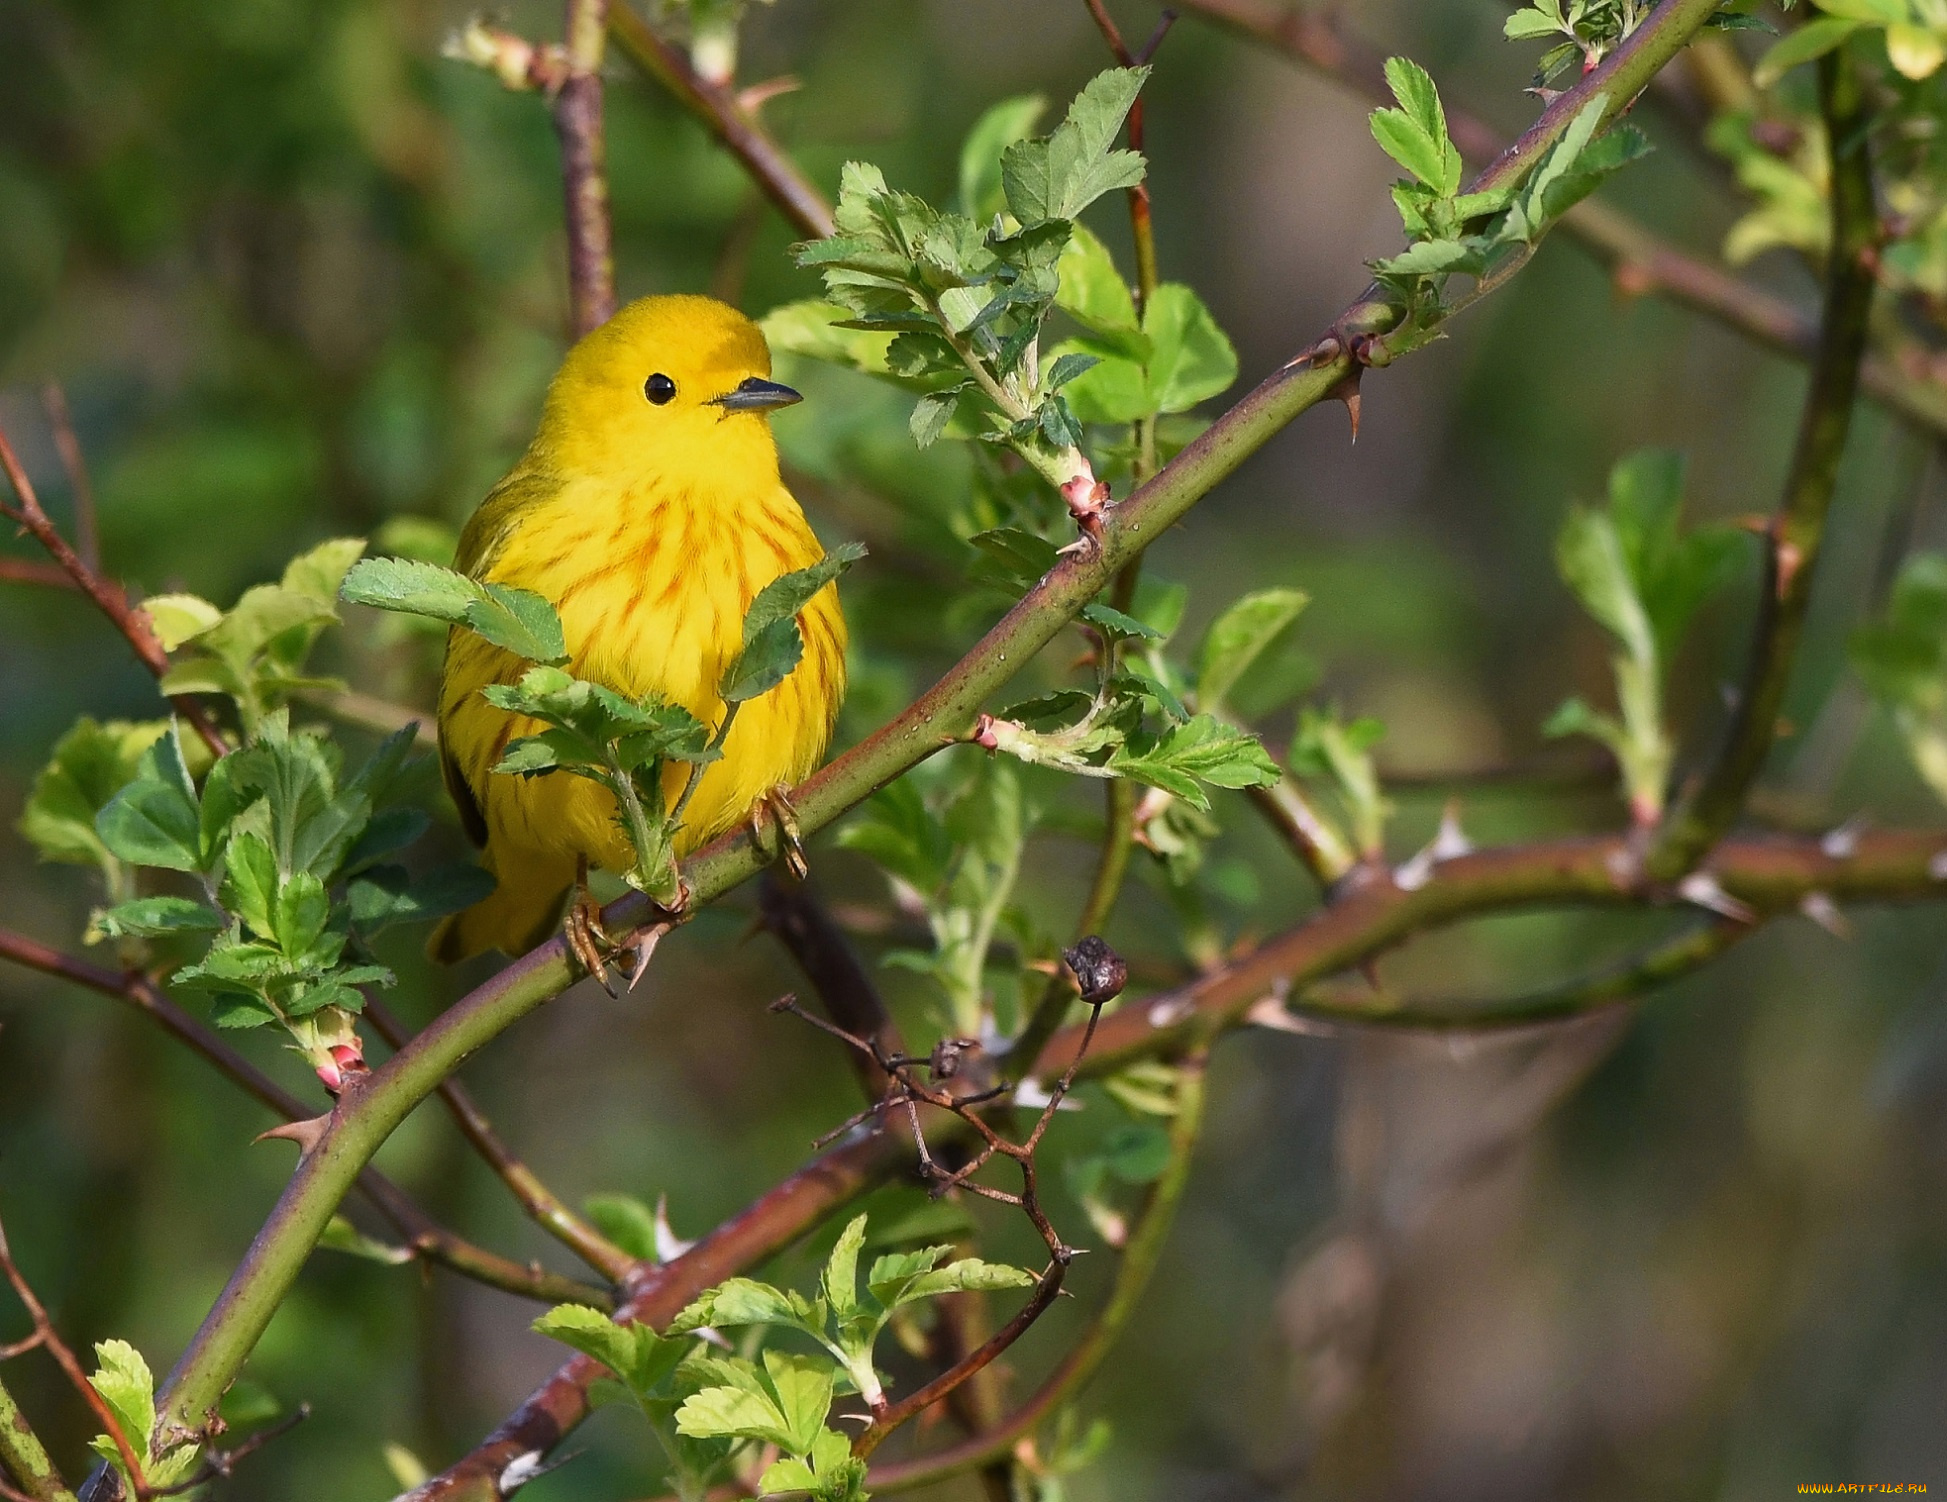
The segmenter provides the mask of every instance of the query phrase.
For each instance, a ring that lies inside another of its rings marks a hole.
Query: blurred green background
[[[1485,1041],[1244,1033],[1218,1052],[1210,1133],[1161,1278],[1084,1407],[1116,1426],[1108,1456],[1067,1483],[1073,1498],[1764,1499],[1816,1481],[1947,1482],[1947,915],[1929,907],[1857,914],[1850,942],[1787,920],[1634,1019]],[[565,294],[555,143],[541,104],[438,54],[459,0],[0,0],[0,420],[61,517],[68,497],[36,393],[62,380],[95,474],[107,566],[142,592],[185,587],[225,603],[308,543],[416,514],[456,525],[522,447],[564,338]],[[1457,776],[1553,757],[1537,726],[1570,691],[1607,704],[1606,645],[1553,576],[1552,536],[1571,499],[1596,500],[1611,462],[1646,442],[1688,451],[1691,515],[1719,519],[1770,507],[1786,462],[1802,374],[1688,314],[1621,299],[1572,245],[1559,242],[1438,346],[1368,380],[1357,446],[1336,406],[1304,417],[1151,552],[1155,573],[1190,585],[1193,627],[1244,589],[1295,583],[1313,594],[1291,668],[1348,711],[1385,719],[1400,858],[1424,843]],[[24,1266],[77,1344],[123,1335],[164,1368],[189,1335],[285,1179],[290,1150],[248,1141],[269,1122],[199,1060],[102,997],[0,971],[0,1207]],[[849,1079],[824,1041],[762,1010],[796,979],[774,943],[747,936],[747,892],[667,944],[641,994],[617,1003],[584,986],[506,1035],[465,1072],[504,1132],[564,1194],[666,1195],[677,1232],[695,1236],[804,1158],[809,1140],[853,1110]],[[1399,237],[1363,104],[1189,19],[1167,39],[1147,99],[1163,273],[1197,286],[1238,345],[1246,384],[1305,346]],[[320,1252],[252,1363],[252,1378],[317,1416],[257,1457],[223,1495],[340,1502],[392,1495],[382,1447],[401,1444],[436,1468],[486,1431],[561,1354],[526,1329],[531,1307],[451,1279]],[[1066,98],[1106,60],[1079,0],[786,0],[753,9],[741,79],[799,78],[765,118],[828,191],[849,156],[935,198],[950,194],[960,138],[983,107],[1010,93]],[[791,370],[813,397],[777,425],[820,534],[875,546],[845,587],[858,641],[846,738],[871,728],[973,639],[985,617],[939,603],[968,560],[951,535],[969,480],[954,454],[911,451],[899,402],[861,381]],[[1884,587],[1888,547],[1943,541],[1939,468],[1922,444],[1868,408],[1856,426],[1809,639],[1763,810],[1796,823],[1930,821],[1930,800],[1844,670],[1843,641]],[[621,293],[711,289],[756,313],[817,289],[782,253],[792,236],[697,125],[617,59],[610,67],[609,142]],[[152,716],[151,683],[76,596],[0,587],[0,922],[73,949],[94,895],[79,869],[39,866],[10,823],[47,748],[78,714]],[[1598,964],[1667,920],[1547,914],[1428,937],[1381,967],[1407,993],[1492,995]],[[1505,44],[1490,0],[1371,0],[1348,9],[1356,32],[1430,66],[1450,103],[1518,129],[1532,56]],[[429,1108],[380,1157],[441,1217],[496,1248],[554,1254]],[[1737,212],[1720,167],[1649,106],[1637,116],[1662,149],[1607,191],[1667,234],[1710,251]],[[1224,939],[1270,931],[1316,903],[1312,886],[1233,800],[1214,882]],[[1598,784],[1464,787],[1460,813],[1476,840],[1619,825],[1621,806]],[[646,1495],[656,1475],[642,1430],[606,1412],[574,1439],[575,1461],[522,1494],[539,1502]],[[1709,733],[1745,631],[1749,575],[1707,614],[1678,695],[1693,745]],[[335,667],[372,692],[429,703],[424,645],[364,622],[331,644]],[[1036,844],[1029,903],[1048,930],[1072,923],[1090,852],[1057,830]],[[7,1377],[71,1462],[90,1425],[36,1356]],[[1139,882],[1109,934],[1135,957],[1174,961],[1170,909]],[[813,867],[841,911],[885,908],[878,878],[826,840]],[[1009,1359],[1024,1382],[1046,1366],[1099,1290],[1102,1268]],[[405,939],[400,1009],[423,1021],[465,984],[420,964]],[[1781,254],[1753,273],[1809,304],[1811,281]],[[518,3],[506,19],[528,35],[555,35],[558,7]],[[261,1033],[245,1045],[298,1089],[306,1074]],[[1146,37],[1157,6],[1118,0],[1125,30]],[[1091,216],[1111,244],[1127,244],[1117,203]],[[1096,806],[1053,780],[1035,785],[1049,805]],[[998,1220],[1001,1251],[1032,1250]]]

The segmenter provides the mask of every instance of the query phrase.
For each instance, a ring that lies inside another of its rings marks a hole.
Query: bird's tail
[[[438,963],[456,963],[492,948],[512,957],[520,956],[547,939],[560,917],[564,901],[573,879],[573,867],[539,858],[515,858],[503,872],[490,852],[484,864],[497,876],[497,888],[487,898],[439,923],[428,944],[428,955]]]

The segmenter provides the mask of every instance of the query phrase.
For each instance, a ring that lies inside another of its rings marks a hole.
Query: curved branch
[[[1850,428],[1876,283],[1871,254],[1878,236],[1867,110],[1859,82],[1842,48],[1820,58],[1818,78],[1827,139],[1831,144],[1831,241],[1820,339],[1783,500],[1769,527],[1759,612],[1750,660],[1723,743],[1702,781],[1665,819],[1646,858],[1646,870],[1658,880],[1674,880],[1687,872],[1734,823],[1769,753],[1803,629],[1829,509]]]
[[[635,64],[711,130],[742,163],[747,172],[793,227],[811,239],[828,238],[833,232],[832,208],[818,188],[810,182],[732,92],[698,75],[682,51],[663,40],[626,0],[609,0],[608,29],[613,41]]]
[[[1069,554],[924,696],[885,727],[813,776],[793,796],[803,832],[812,833],[968,730],[984,701],[1047,645],[1116,574],[1292,419],[1330,395],[1355,368],[1349,353],[1353,331],[1390,326],[1399,312],[1370,294],[1353,305],[1314,350],[1282,366],[1125,501],[1106,510],[1099,542]],[[162,1421],[194,1428],[242,1366],[355,1176],[396,1127],[465,1057],[559,992],[574,978],[564,942],[557,937],[520,959],[448,1009],[394,1057],[346,1091],[165,1385]],[[1476,190],[1512,185],[1598,93],[1611,121],[1715,11],[1717,0],[1666,0],[1596,71],[1552,102],[1535,126],[1475,181]],[[748,832],[722,838],[685,863],[684,877],[696,904],[708,903],[768,864],[768,854]],[[612,905],[604,919],[613,932],[644,920],[646,904],[632,896]]]

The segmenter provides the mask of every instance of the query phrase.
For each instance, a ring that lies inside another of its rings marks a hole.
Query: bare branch
[[[567,71],[554,96],[552,113],[561,148],[566,207],[569,276],[574,332],[580,337],[612,317],[616,301],[610,213],[605,164],[602,65],[610,0],[566,0],[565,57]]]
[[[42,388],[42,401],[56,447],[68,478],[75,515],[75,531],[79,555],[91,570],[100,572],[101,562],[96,504],[92,483],[63,388],[58,382],[50,381]]]
[[[772,871],[766,873],[759,890],[759,922],[785,946],[808,979],[831,1020],[847,1033],[870,1041],[871,1047],[850,1047],[847,1053],[868,1101],[881,1101],[890,1082],[877,1057],[902,1053],[905,1046],[873,981],[848,940],[809,884]]]

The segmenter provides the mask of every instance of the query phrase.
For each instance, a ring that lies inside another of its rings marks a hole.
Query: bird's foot
[[[778,853],[793,876],[801,880],[808,876],[808,863],[803,849],[800,826],[795,808],[789,798],[787,788],[779,784],[763,795],[751,809],[749,820],[753,841],[761,850],[766,844],[764,826],[767,815],[777,833]]]
[[[584,879],[579,885],[564,922],[564,938],[570,950],[587,975],[595,977],[612,997],[617,995],[608,978],[609,965],[622,946],[608,935],[602,921],[600,907],[587,887]]]

